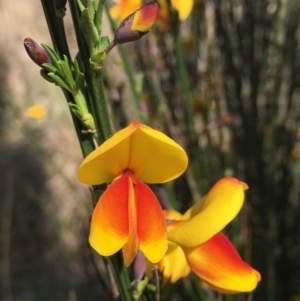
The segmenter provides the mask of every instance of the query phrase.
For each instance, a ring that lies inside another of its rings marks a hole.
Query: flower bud
[[[62,19],[65,15],[66,10],[66,6],[67,0],[55,0],[56,16],[57,18]]]
[[[68,0],[57,0],[55,2],[56,4],[56,8],[59,9],[65,9],[67,1]]]
[[[24,46],[29,56],[35,63],[41,67],[42,67],[42,64],[47,63],[52,63],[51,59],[43,47],[30,38],[25,38],[24,41]]]
[[[115,33],[115,37],[114,39],[115,43],[119,43],[120,44],[129,42],[134,41],[139,39],[148,32],[149,32],[153,25],[156,20],[158,12],[158,4],[154,2],[149,2],[140,8],[123,20],[117,29]]]

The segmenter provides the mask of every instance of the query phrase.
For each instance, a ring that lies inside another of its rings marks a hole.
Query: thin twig
[[[103,257],[103,259],[105,266],[110,282],[112,290],[113,300],[121,300],[121,297],[119,292],[118,289],[111,266],[107,258],[105,257]]]
[[[160,301],[160,283],[159,278],[158,267],[156,264],[153,268],[154,275],[155,277],[156,285],[155,300],[156,301]]]
[[[248,301],[252,301],[253,297],[253,292],[251,292],[248,297]]]
[[[95,270],[96,276],[101,285],[107,296],[108,300],[115,300],[114,296],[111,292],[104,280],[99,270],[93,254],[91,247],[90,246],[88,247],[90,259],[93,266]]]

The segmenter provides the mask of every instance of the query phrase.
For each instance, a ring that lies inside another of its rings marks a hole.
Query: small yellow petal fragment
[[[186,19],[190,14],[192,10],[194,4],[194,0],[183,0],[185,1],[179,0],[171,0],[172,6],[178,11],[179,15],[179,19],[182,21]]]

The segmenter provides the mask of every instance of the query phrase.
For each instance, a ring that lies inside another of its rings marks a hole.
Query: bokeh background
[[[225,230],[245,260],[261,272],[262,280],[251,298],[255,301],[300,301],[300,52],[300,2],[296,0],[196,0],[190,17],[180,25],[175,21],[166,28],[159,21],[151,32],[140,41],[112,51],[104,66],[106,94],[114,128],[119,128],[127,124],[134,117],[161,128],[185,147],[191,159],[187,173],[172,184],[153,187],[164,206],[172,205],[182,212],[207,192],[214,182],[225,175],[233,175],[249,184],[245,205],[239,215]],[[105,300],[97,276],[97,256],[90,252],[87,243],[89,216],[94,205],[89,188],[76,181],[76,170],[83,159],[67,104],[60,89],[42,79],[38,67],[29,58],[23,47],[23,38],[30,37],[41,43],[52,45],[41,3],[37,1],[0,1],[0,250],[0,301]],[[68,7],[64,22],[71,53],[75,57],[77,48]],[[47,114],[41,119],[29,118],[26,108],[41,103],[47,110]],[[223,300],[248,300],[249,296],[243,295],[224,297]],[[109,21],[105,18],[103,31],[112,37]],[[179,296],[170,294],[170,300],[186,300]]]

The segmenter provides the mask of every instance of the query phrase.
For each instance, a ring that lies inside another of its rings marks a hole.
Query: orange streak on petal
[[[167,250],[167,228],[165,218],[163,212],[159,203],[156,197],[152,191],[147,185],[135,178],[135,189],[137,205],[137,234],[139,241],[139,245],[141,250],[149,261],[156,263],[163,257]]]
[[[128,188],[129,192],[128,197],[128,208],[129,232],[129,236],[128,240],[122,249],[124,261],[125,265],[128,266],[132,263],[138,252],[139,243],[137,235],[137,209],[136,198],[131,175],[129,172],[125,172],[128,174]]]
[[[128,174],[124,174],[118,179],[113,182],[101,196],[93,212],[91,222],[89,240],[92,247],[100,254],[106,256],[112,255],[122,248],[128,239],[129,226],[128,219]]]
[[[260,274],[245,262],[241,258],[232,244],[222,233],[218,233],[209,240],[198,247],[194,248],[185,248],[184,250],[186,254],[187,260],[192,270],[201,278],[215,289],[224,292],[230,293],[239,292],[248,292],[254,290],[260,280]]]

